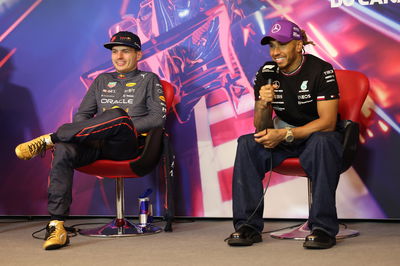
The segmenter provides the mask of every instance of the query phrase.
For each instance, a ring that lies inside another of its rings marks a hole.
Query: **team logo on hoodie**
[[[109,82],[107,86],[110,88],[112,88],[116,86],[117,82]]]

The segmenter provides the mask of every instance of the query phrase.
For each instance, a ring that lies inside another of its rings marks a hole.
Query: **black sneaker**
[[[228,245],[233,246],[250,246],[254,243],[262,242],[262,237],[260,233],[256,229],[251,226],[247,225],[242,225],[236,232],[232,233],[228,239],[227,240]]]
[[[311,234],[307,236],[304,243],[303,242],[303,247],[310,249],[326,249],[330,248],[336,244],[336,238],[331,236],[324,231],[319,229],[314,229]]]

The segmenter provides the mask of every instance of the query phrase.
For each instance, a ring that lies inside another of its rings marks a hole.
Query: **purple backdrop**
[[[395,1],[357,1],[332,0],[328,1],[279,1],[201,0],[197,1],[165,0],[74,1],[4,0],[0,7],[0,100],[0,120],[2,127],[0,135],[0,215],[46,215],[48,171],[51,160],[51,151],[44,157],[26,161],[18,161],[13,153],[16,145],[38,135],[54,131],[60,125],[70,120],[87,88],[99,73],[112,70],[109,51],[102,46],[112,34],[120,30],[128,30],[138,33],[143,42],[144,57],[140,64],[140,69],[152,71],[175,85],[176,95],[173,111],[168,118],[167,127],[171,134],[176,157],[176,186],[175,197],[178,216],[230,217],[231,204],[231,176],[237,136],[252,132],[252,82],[255,72],[263,62],[269,60],[268,49],[260,45],[259,41],[274,20],[281,16],[295,21],[317,45],[307,51],[332,63],[335,68],[356,70],[368,75],[371,85],[371,91],[364,107],[360,151],[353,168],[341,178],[352,181],[339,188],[338,208],[346,218],[400,218],[400,201],[397,195],[400,188],[398,161],[400,144],[399,79],[400,4]],[[76,215],[112,215],[114,211],[114,181],[76,173],[74,180],[74,202],[70,213]],[[155,191],[151,197],[157,215],[162,211],[162,197],[158,190],[160,183],[154,174],[144,178],[126,180],[126,209],[128,215],[137,214],[136,197],[150,187]],[[284,187],[288,194],[306,194],[306,190],[296,191],[297,178],[274,175],[271,185],[271,195],[277,194]],[[270,209],[266,216],[281,217],[301,217],[307,215],[294,209],[278,210]]]

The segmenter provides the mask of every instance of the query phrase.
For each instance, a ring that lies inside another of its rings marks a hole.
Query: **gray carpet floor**
[[[400,265],[400,222],[367,222],[359,221],[346,223],[351,228],[360,231],[359,236],[338,241],[337,245],[327,250],[307,250],[302,247],[302,241],[273,239],[267,234],[263,234],[263,241],[250,247],[230,247],[223,241],[232,231],[231,220],[217,220],[199,219],[190,221],[180,220],[173,225],[174,231],[170,233],[162,232],[154,235],[105,239],[78,235],[71,238],[70,245],[59,250],[47,251],[42,250],[43,240],[34,239],[31,235],[34,231],[41,229],[46,225],[46,220],[40,219],[35,219],[31,221],[19,221],[2,218],[0,222],[0,265],[140,265],[309,265]],[[298,221],[286,221],[266,220],[265,225],[265,231],[273,230],[298,223]],[[106,222],[110,219],[72,219],[66,222],[67,226],[83,223]],[[44,232],[39,232],[38,236],[44,237]],[[79,228],[86,228],[89,226],[79,226]],[[163,222],[156,225],[163,226]]]

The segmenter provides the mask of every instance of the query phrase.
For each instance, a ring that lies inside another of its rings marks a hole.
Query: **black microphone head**
[[[276,62],[267,62],[262,68],[262,76],[267,82],[267,84],[272,84],[272,82],[277,80],[277,77],[279,72],[279,68]]]

